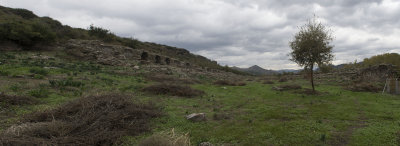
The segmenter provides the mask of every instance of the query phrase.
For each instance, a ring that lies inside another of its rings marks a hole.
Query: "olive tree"
[[[304,67],[305,71],[310,73],[311,77],[310,81],[312,86],[313,91],[315,92],[313,74],[313,70],[315,65],[321,65],[330,63],[332,61],[333,57],[332,51],[333,45],[330,44],[333,39],[332,35],[332,31],[315,18],[309,20],[305,25],[299,27],[299,32],[296,33],[293,40],[289,42],[290,48],[291,46],[292,52],[288,55],[292,56],[290,60],[296,62],[299,66]]]

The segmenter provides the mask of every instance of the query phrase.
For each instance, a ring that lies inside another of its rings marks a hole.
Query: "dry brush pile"
[[[151,103],[141,103],[133,102],[131,96],[115,94],[108,94],[110,95],[91,96],[79,98],[52,110],[41,111],[26,115],[21,119],[21,124],[12,126],[5,130],[0,135],[0,145],[113,145],[121,143],[120,138],[127,135],[135,136],[150,130],[149,123],[151,119],[159,117],[163,115],[160,108]]]

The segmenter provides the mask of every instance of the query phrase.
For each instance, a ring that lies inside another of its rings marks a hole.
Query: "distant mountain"
[[[299,70],[291,69],[283,69],[281,70],[276,70],[277,73],[282,73],[286,72],[286,73],[290,72],[293,73],[297,73],[301,71],[299,68]]]
[[[270,75],[278,73],[272,70],[267,70],[258,66],[259,65],[254,65],[248,68],[242,68],[236,67],[232,67],[232,69],[240,71],[249,73],[253,75]]]

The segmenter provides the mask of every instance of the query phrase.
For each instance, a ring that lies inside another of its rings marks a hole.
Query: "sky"
[[[333,64],[338,64],[359,61],[371,56],[386,53],[400,53],[400,0],[1,0],[0,5],[8,7],[29,9],[39,16],[49,16],[69,26],[83,28],[88,28],[91,24],[108,29],[119,36],[135,38],[139,40],[168,45],[186,49],[195,54],[202,55],[223,65],[246,67],[257,65],[267,69],[300,69],[298,65],[289,60],[291,49],[288,45],[300,27],[316,14],[321,22],[332,30],[334,38],[332,42],[334,58]]]

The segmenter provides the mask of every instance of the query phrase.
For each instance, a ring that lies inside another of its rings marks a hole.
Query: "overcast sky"
[[[222,65],[245,67],[256,65],[269,69],[295,69],[299,68],[296,64],[290,61],[288,54],[291,50],[288,44],[298,30],[298,26],[303,25],[315,13],[323,23],[331,27],[335,38],[333,42],[335,59],[332,63],[336,64],[359,61],[366,57],[384,53],[400,53],[400,0],[1,0],[0,4],[8,7],[29,9],[40,16],[49,16],[63,23],[74,27],[87,28],[91,24],[108,29],[120,36],[137,38],[142,41],[146,41],[169,45],[187,49],[193,53],[201,55],[217,61]]]

